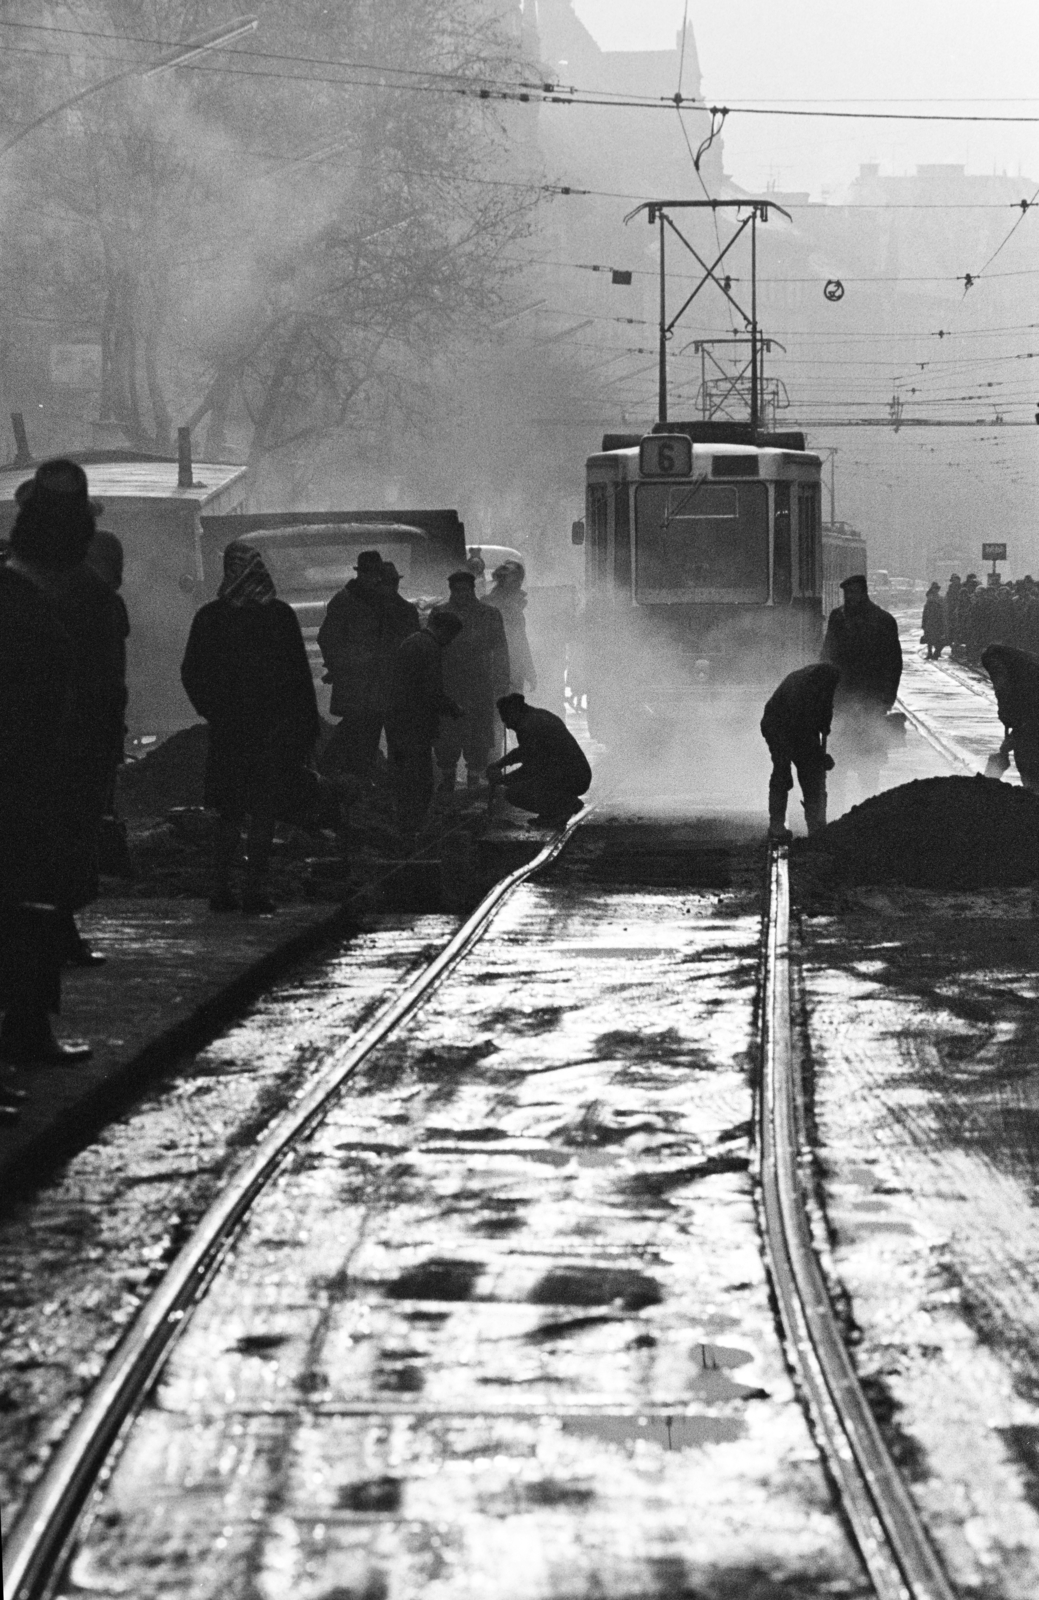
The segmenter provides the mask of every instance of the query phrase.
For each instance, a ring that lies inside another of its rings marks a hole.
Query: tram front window
[[[699,480],[682,484],[641,484],[636,488],[635,598],[643,603],[720,602],[766,603],[768,599],[768,524],[767,491],[764,484],[718,485]]]

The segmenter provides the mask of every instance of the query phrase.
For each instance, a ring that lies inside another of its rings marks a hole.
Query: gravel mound
[[[947,777],[915,781],[874,796],[828,826],[808,847],[806,859],[824,863],[844,882],[856,884],[896,883],[913,887],[946,890],[1026,886],[1039,879],[1039,798],[1025,790],[985,778]]]
[[[202,806],[204,773],[209,731],[205,723],[198,723],[167,738],[141,758],[120,767],[117,782],[117,809],[120,815],[132,818],[163,816],[171,808]]]

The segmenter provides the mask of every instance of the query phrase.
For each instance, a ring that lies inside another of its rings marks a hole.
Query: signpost
[[[983,542],[982,547],[982,561],[992,561],[992,570],[987,576],[987,586],[994,587],[1000,582],[997,570],[997,563],[1007,559],[1007,543]]]

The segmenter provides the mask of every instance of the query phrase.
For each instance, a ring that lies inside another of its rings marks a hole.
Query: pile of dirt
[[[834,877],[848,884],[896,883],[912,887],[947,890],[1026,886],[1039,879],[1039,798],[1025,790],[983,778],[945,777],[915,781],[879,794],[837,819],[810,843],[805,859],[829,868]]]
[[[167,738],[139,759],[127,762],[119,770],[117,782],[117,812],[128,818],[159,817],[174,808],[198,806],[202,804],[204,772],[208,740],[208,729],[206,723],[198,723]]]

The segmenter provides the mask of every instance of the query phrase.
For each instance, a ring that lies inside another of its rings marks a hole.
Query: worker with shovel
[[[999,779],[1009,767],[1012,752],[1024,788],[1039,793],[1039,656],[1013,646],[994,643],[982,652],[981,663],[990,676],[996,696],[998,716],[1006,731],[999,751],[989,758],[984,776]]]

